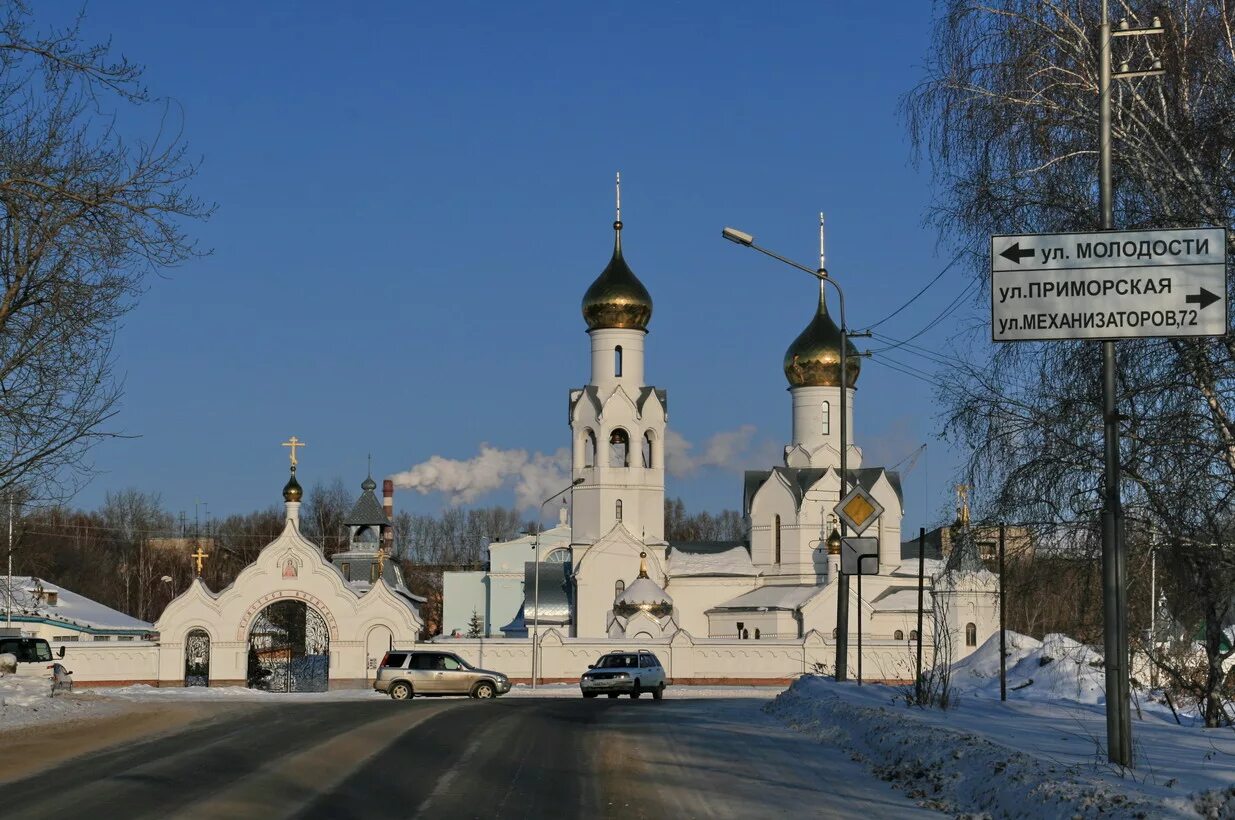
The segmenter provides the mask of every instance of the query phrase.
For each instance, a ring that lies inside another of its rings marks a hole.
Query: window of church
[[[376,583],[378,579],[378,566],[375,562],[370,565],[370,583]]]
[[[621,522],[623,519],[623,504],[620,499],[615,502],[615,517],[616,521]]]
[[[650,430],[644,433],[642,444],[643,464],[644,468],[649,468],[653,467],[652,445],[652,433]]]
[[[625,581],[620,579],[615,582],[615,600],[623,594],[625,590]]]
[[[832,633],[832,638],[835,638],[834,639],[838,637],[838,630],[837,628],[833,628]]]
[[[629,446],[630,448],[629,436],[625,430],[618,428],[611,433],[610,442],[610,467],[629,467]]]
[[[821,430],[824,435],[830,435],[830,402],[824,401],[821,406],[822,415],[821,420],[822,423]]]
[[[622,359],[623,353],[622,348],[619,344],[615,349],[614,373],[615,377],[622,377]]]
[[[774,525],[774,563],[781,564],[781,519],[779,515],[776,515]]]
[[[585,431],[585,437],[583,442],[584,452],[584,467],[594,467],[596,462],[597,444],[596,437],[594,433],[590,428]]]
[[[894,640],[903,640],[904,634],[902,630],[896,630],[894,633]]]
[[[350,563],[344,562],[340,567],[343,575],[346,581],[351,581],[351,567]]]
[[[966,642],[966,646],[972,647],[977,645],[977,639],[976,624],[971,622],[965,626]]]
[[[917,630],[911,630],[910,635],[910,640],[915,642],[918,638],[918,634]]]
[[[761,630],[758,628],[756,628],[754,638],[757,640],[759,640],[761,636]]]

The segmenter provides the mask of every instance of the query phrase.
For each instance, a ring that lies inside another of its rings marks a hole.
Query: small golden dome
[[[614,328],[646,330],[651,317],[653,304],[649,292],[631,270],[623,258],[620,237],[622,223],[618,221],[614,222],[615,242],[613,255],[608,265],[587,290],[582,300],[582,311],[589,330]]]
[[[792,387],[815,386],[840,386],[840,359],[841,337],[840,330],[828,314],[824,292],[824,284],[821,280],[818,309],[811,322],[789,347],[784,358],[783,367],[787,380]],[[850,388],[854,388],[860,372],[861,360],[855,347],[849,341],[846,368],[846,380]]]
[[[296,479],[296,469],[292,466],[289,480],[283,489],[283,496],[286,502],[300,502],[303,495],[303,491],[301,486]]]

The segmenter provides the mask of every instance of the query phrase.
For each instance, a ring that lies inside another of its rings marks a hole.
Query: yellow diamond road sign
[[[857,535],[861,535],[869,526],[877,520],[885,510],[862,486],[856,486],[834,508],[835,512]]]

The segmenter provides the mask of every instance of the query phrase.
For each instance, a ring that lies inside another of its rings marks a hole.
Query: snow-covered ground
[[[1167,707],[1142,696],[1133,714],[1134,770],[1121,770],[1106,763],[1103,676],[1098,652],[1061,636],[1048,636],[1043,642],[1009,633],[1008,702],[999,702],[997,635],[971,657],[953,666],[955,705],[946,711],[907,706],[905,688],[837,683],[822,677],[803,677],[766,708],[795,729],[849,748],[881,776],[898,785],[924,805],[953,813],[1013,817],[1157,817],[1161,816],[1235,818],[1235,730],[1206,729],[1183,717],[1185,725],[1178,725]]]

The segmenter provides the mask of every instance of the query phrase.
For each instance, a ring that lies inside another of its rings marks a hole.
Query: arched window
[[[623,519],[623,504],[622,500],[618,499],[615,503],[615,517],[616,521],[621,522]]]
[[[749,639],[749,630],[747,629],[743,629],[742,634],[742,639],[744,640]]]
[[[623,354],[622,347],[619,345],[615,347],[614,373],[615,377],[622,377],[622,358]]]
[[[774,524],[774,563],[781,564],[781,518],[776,514]]]
[[[761,630],[758,628],[756,628],[754,638],[757,640],[759,640],[761,636]]]
[[[596,463],[597,443],[595,433],[590,429],[586,429],[583,443],[584,451],[583,466],[588,467],[593,467]]]
[[[966,646],[977,646],[977,637],[976,624],[971,622],[965,626],[965,634]]]
[[[612,431],[610,439],[610,467],[629,467],[629,448],[630,446],[628,434],[624,429],[619,428]]]
[[[650,430],[645,432],[642,443],[643,467],[648,468],[653,467],[653,450],[652,433]]]
[[[832,638],[838,638],[838,630],[837,628],[833,628],[832,633]]]
[[[615,600],[623,594],[625,590],[625,581],[620,579],[615,582]]]
[[[918,634],[917,630],[911,630],[910,635],[910,641],[914,641],[918,640]]]
[[[896,630],[894,633],[894,639],[899,641],[904,639],[904,634],[902,630]]]
[[[821,432],[825,435],[830,435],[830,402],[824,401],[821,406],[822,415],[821,420]]]
[[[570,561],[570,550],[565,548],[555,548],[543,558],[543,563],[558,564],[563,564]]]

